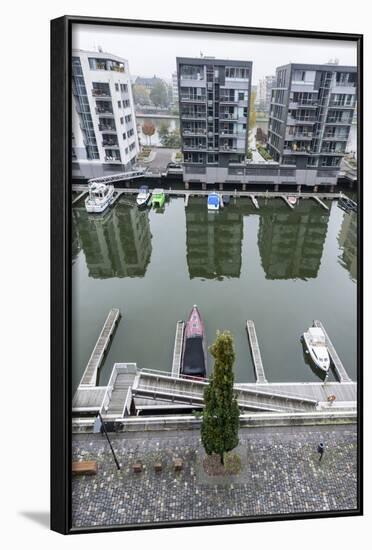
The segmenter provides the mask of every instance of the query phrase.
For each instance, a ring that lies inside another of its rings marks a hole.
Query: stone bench
[[[90,460],[92,461],[78,461],[72,462],[72,474],[75,475],[93,475],[97,474],[97,470],[98,470],[96,461]]]

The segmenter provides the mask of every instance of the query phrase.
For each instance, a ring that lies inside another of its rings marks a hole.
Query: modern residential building
[[[271,99],[272,91],[276,84],[276,75],[269,75],[259,80],[257,90],[256,99],[255,103],[258,109],[259,110],[265,112],[269,112],[271,103]]]
[[[252,61],[225,60],[208,57],[199,58],[177,58],[177,72],[180,110],[180,130],[182,141],[182,150],[184,158],[184,181],[187,188],[190,183],[214,184],[227,182],[228,170],[231,163],[240,164],[244,163],[246,158],[248,137],[248,122],[250,101]]]
[[[333,64],[316,65],[306,64],[290,64],[276,68],[276,86],[272,91],[268,133],[268,150],[274,160],[283,166],[296,168],[296,184],[301,185],[336,184],[341,160],[345,152],[357,98],[357,68],[352,66],[340,66]]]
[[[72,50],[72,91],[73,103],[72,116],[73,138],[72,143],[73,177],[90,178],[128,170],[134,165],[139,149],[133,100],[128,61],[106,52],[92,52],[80,50]]]
[[[178,85],[177,72],[173,72],[175,73],[172,73],[172,101],[174,106],[178,108],[179,100]]]

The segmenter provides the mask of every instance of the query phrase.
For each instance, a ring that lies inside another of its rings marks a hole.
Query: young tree
[[[166,85],[163,81],[159,79],[151,90],[150,94],[150,98],[152,102],[155,106],[165,107],[168,106],[168,91]]]
[[[153,136],[156,130],[155,126],[152,121],[148,120],[147,122],[147,120],[143,123],[142,127],[142,131],[143,133],[149,140],[150,146],[151,144],[151,136]]]
[[[233,346],[233,338],[229,332],[217,333],[216,342],[210,347],[210,351],[215,360],[213,372],[209,385],[204,389],[204,399],[205,407],[202,414],[201,438],[205,450],[208,455],[215,453],[220,455],[221,464],[224,464],[224,453],[232,450],[238,445],[239,441],[238,435],[239,425],[239,409],[233,389],[234,380],[233,367],[235,359],[235,354]]]
[[[167,146],[167,142],[169,137],[169,123],[162,121],[160,124],[158,132],[159,134],[159,138],[162,145]]]

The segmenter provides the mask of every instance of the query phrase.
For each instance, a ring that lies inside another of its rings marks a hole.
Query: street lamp
[[[121,469],[115,453],[110,440],[103,420],[100,412],[98,412],[93,428],[93,433],[102,433],[102,429],[108,441],[108,442],[114,459],[118,470],[120,470]]]

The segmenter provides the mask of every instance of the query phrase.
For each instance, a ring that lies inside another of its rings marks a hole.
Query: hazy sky
[[[167,80],[171,80],[171,75],[176,69],[176,57],[199,57],[201,52],[206,56],[253,61],[253,84],[257,84],[258,80],[264,76],[274,74],[276,67],[290,62],[307,63],[326,63],[331,59],[338,58],[340,65],[357,65],[356,45],[352,42],[291,38],[276,38],[200,32],[135,29],[94,25],[75,25],[73,35],[73,48],[97,51],[98,45],[105,51],[127,59],[129,63],[129,68],[132,75],[151,76],[156,75]]]

